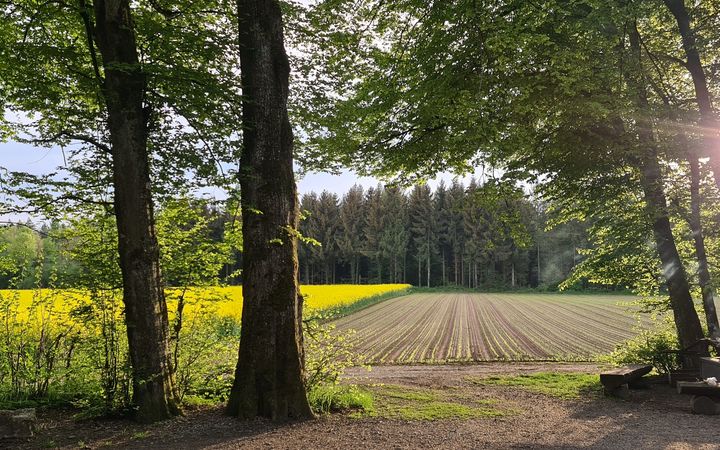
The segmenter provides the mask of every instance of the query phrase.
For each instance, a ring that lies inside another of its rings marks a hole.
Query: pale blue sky
[[[58,148],[47,149],[14,142],[0,143],[0,166],[12,171],[22,171],[39,175],[55,171],[57,167],[64,164],[62,151]],[[333,192],[341,196],[355,184],[359,184],[366,188],[377,185],[379,181],[371,177],[360,177],[351,171],[346,170],[338,175],[327,173],[309,173],[298,180],[298,188],[301,195],[311,191],[319,192],[326,190]],[[428,182],[434,188],[440,179],[450,182],[454,176],[450,174],[441,174],[438,179]],[[462,177],[466,180],[470,177]]]

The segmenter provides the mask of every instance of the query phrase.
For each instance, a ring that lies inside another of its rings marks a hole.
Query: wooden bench
[[[720,379],[720,357],[700,357],[700,374],[702,379],[706,379],[712,377]]]
[[[701,378],[700,369],[676,369],[668,372],[667,375],[670,386],[676,387],[678,382],[697,381]]]
[[[717,354],[720,354],[720,339],[714,338],[703,338],[680,350],[667,350],[662,353],[667,357],[673,354],[676,358],[675,363],[680,365],[681,369],[677,370],[672,367],[664,367],[666,363],[655,363],[655,366],[662,369],[670,374],[670,382],[673,386],[675,381],[687,381],[700,378],[702,359],[710,355],[709,348],[714,349]]]
[[[639,380],[645,375],[652,371],[653,365],[631,365],[600,373],[600,381],[604,388],[605,395],[615,396],[625,398],[629,397],[629,387],[636,386]]]
[[[691,402],[691,406],[693,413],[707,415],[713,415],[720,414],[720,387],[716,386],[711,386],[702,381],[698,382],[692,382],[678,381],[676,386],[678,394],[686,394],[693,395]]]

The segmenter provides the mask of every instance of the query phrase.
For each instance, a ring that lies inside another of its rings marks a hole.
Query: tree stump
[[[623,384],[613,388],[604,387],[604,393],[606,396],[610,396],[626,400],[630,399],[631,395],[628,384]]]
[[[707,415],[716,415],[720,413],[717,402],[713,398],[706,396],[698,395],[692,396],[691,402],[692,412],[696,414]]]

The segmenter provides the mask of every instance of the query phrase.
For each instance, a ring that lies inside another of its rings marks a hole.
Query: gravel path
[[[126,421],[98,421],[77,423],[56,413],[43,418],[39,435],[22,448],[101,448],[153,449],[322,449],[513,448],[554,449],[720,449],[720,416],[695,416],[689,413],[689,397],[676,395],[667,385],[655,385],[651,390],[635,391],[630,401],[601,398],[578,400],[563,400],[510,387],[472,385],[464,380],[470,376],[525,373],[537,371],[575,371],[597,373],[598,366],[586,364],[487,364],[466,366],[402,366],[378,367],[369,373],[355,368],[347,377],[354,383],[387,383],[436,388],[460,386],[469,394],[497,399],[499,404],[516,411],[516,414],[495,418],[417,422],[372,418],[356,419],[343,415],[326,416],[312,421],[279,426],[264,421],[242,422],[223,416],[220,409],[194,411],[181,418],[146,428]]]

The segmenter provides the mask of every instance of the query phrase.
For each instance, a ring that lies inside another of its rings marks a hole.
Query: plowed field
[[[389,300],[335,321],[338,331],[355,330],[351,338],[356,350],[374,364],[469,361],[590,360],[609,352],[618,344],[634,335],[634,325],[638,320],[631,307],[621,304],[633,301],[633,297],[588,295],[427,293],[409,295]]]

